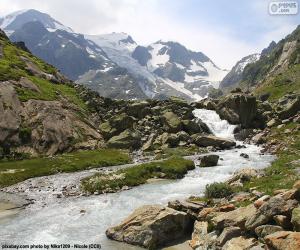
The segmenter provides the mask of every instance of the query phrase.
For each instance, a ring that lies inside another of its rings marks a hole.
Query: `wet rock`
[[[268,249],[285,250],[293,250],[300,249],[300,233],[298,232],[282,231],[280,231],[269,235],[265,237],[265,241],[267,245]]]
[[[107,229],[106,234],[108,238],[118,241],[122,241],[131,244],[137,245],[148,248],[154,249],[164,245],[176,239],[177,240],[183,237],[192,230],[193,223],[190,217],[186,213],[177,211],[171,208],[165,207],[158,205],[147,206],[143,206],[137,209],[119,225],[111,228]]]
[[[199,158],[200,160],[200,167],[212,167],[217,165],[219,158],[219,156],[217,155],[205,155],[207,156],[203,156]]]
[[[241,153],[240,156],[246,159],[249,159],[249,155],[245,153]]]
[[[212,135],[193,135],[193,140],[195,144],[199,146],[206,147],[210,146],[217,147],[223,149],[228,149],[233,147],[237,144],[234,141],[217,137]]]

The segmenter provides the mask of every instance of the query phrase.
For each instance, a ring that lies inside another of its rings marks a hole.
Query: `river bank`
[[[65,186],[72,186],[76,182],[88,175],[94,174],[92,170],[73,173],[67,173],[44,177],[35,178],[5,189],[7,191],[15,190],[17,192],[23,189],[25,193],[36,199],[34,203],[29,205],[26,209],[21,212],[19,217],[3,223],[0,229],[0,239],[6,239],[4,243],[15,242],[32,244],[42,242],[46,244],[57,243],[97,243],[101,244],[103,249],[122,249],[131,250],[140,248],[108,240],[105,235],[106,229],[117,224],[129,215],[135,208],[148,204],[157,204],[166,205],[169,201],[177,199],[185,199],[191,195],[198,196],[203,195],[206,185],[215,182],[221,182],[230,178],[235,171],[249,167],[257,169],[267,168],[274,159],[274,156],[266,154],[261,154],[261,148],[254,145],[246,144],[245,147],[235,148],[228,150],[213,152],[213,153],[219,155],[220,159],[217,166],[208,168],[202,168],[198,167],[200,155],[194,155],[185,157],[195,162],[196,168],[188,172],[183,179],[177,180],[164,180],[143,185],[122,192],[99,195],[58,197],[48,184],[55,185],[61,189]],[[215,130],[224,130],[229,131],[226,126],[216,126]],[[242,153],[247,154],[249,158],[240,157]],[[31,186],[37,185],[31,190],[27,189],[31,182]]]

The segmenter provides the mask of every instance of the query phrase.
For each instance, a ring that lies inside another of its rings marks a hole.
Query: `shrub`
[[[228,196],[232,194],[233,192],[233,190],[231,186],[225,183],[220,183],[216,182],[211,184],[206,185],[205,193],[205,197],[208,198],[223,198]]]

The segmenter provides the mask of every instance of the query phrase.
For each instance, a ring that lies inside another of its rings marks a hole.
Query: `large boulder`
[[[192,120],[183,120],[182,122],[183,130],[189,134],[191,135],[194,134],[199,133],[201,132],[201,128],[198,123]]]
[[[241,93],[232,93],[221,100],[218,104],[216,110],[222,119],[228,120],[231,124],[241,124],[243,128],[260,127],[264,127],[264,121],[260,119],[256,119],[258,118],[257,102],[255,96],[248,95]]]
[[[256,210],[256,208],[252,204],[245,207],[241,207],[235,210],[228,212],[224,212],[220,213],[212,219],[212,222],[216,229],[222,229],[226,227],[232,226],[236,226],[241,228],[243,229],[247,220],[255,214]]]
[[[174,240],[177,240],[186,236],[192,230],[193,222],[190,217],[186,213],[174,210],[174,209],[157,205],[146,205],[137,209],[119,225],[111,228],[107,229],[106,234],[108,238],[118,241],[125,242],[129,244],[138,245],[150,249],[156,249],[169,243]]]
[[[280,231],[269,235],[265,237],[265,241],[267,245],[268,249],[285,250],[293,250],[300,249],[300,233],[298,232],[282,231]]]
[[[107,145],[108,147],[113,148],[119,148],[126,149],[131,148],[136,149],[140,147],[141,141],[141,137],[139,133],[133,131],[128,129],[124,131],[118,135],[113,137],[108,140]]]
[[[245,226],[248,230],[253,230],[257,227],[261,225],[263,225],[273,220],[273,216],[278,215],[286,215],[291,214],[291,211],[297,206],[298,202],[295,200],[285,200],[281,197],[277,196],[275,196],[271,198],[266,202],[258,209],[254,215],[247,219]]]
[[[181,130],[182,126],[180,118],[173,112],[169,111],[168,111],[164,113],[161,118],[163,125],[166,130],[167,131],[173,133],[179,132]]]
[[[223,149],[228,149],[233,147],[237,144],[234,141],[227,139],[220,138],[212,135],[194,135],[193,138],[194,143],[199,146],[204,147],[210,146],[217,147]]]
[[[284,106],[283,110],[279,112],[279,118],[282,119],[286,119],[294,115],[298,112],[299,112],[300,108],[300,96],[296,96],[295,98],[291,100]]]
[[[209,167],[216,166],[218,162],[219,158],[219,156],[217,155],[205,155],[207,156],[202,156],[200,159],[200,167]]]

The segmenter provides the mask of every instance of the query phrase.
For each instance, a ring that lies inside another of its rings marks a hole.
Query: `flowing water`
[[[185,198],[191,195],[202,195],[204,191],[206,184],[218,181],[223,181],[230,177],[236,170],[247,167],[258,168],[266,168],[274,158],[273,156],[260,154],[260,148],[256,146],[247,144],[245,148],[215,152],[221,157],[218,166],[209,168],[197,168],[189,172],[183,179],[174,181],[163,181],[150,184],[146,184],[123,192],[96,196],[67,198],[58,203],[49,204],[45,207],[41,208],[28,208],[9,221],[0,225],[0,243],[42,244],[61,243],[73,244],[78,243],[100,243],[103,249],[140,249],[137,247],[123,244],[108,240],[105,236],[105,230],[109,227],[117,224],[128,215],[136,208],[145,204],[166,204],[169,200]],[[215,111],[201,110],[195,110],[194,115],[205,122],[216,136],[229,138],[233,138],[233,131],[234,127],[227,122],[219,118]],[[249,159],[245,159],[239,155],[246,152],[249,156]],[[198,156],[191,156],[190,158],[197,162]],[[80,212],[85,209],[85,213]]]

